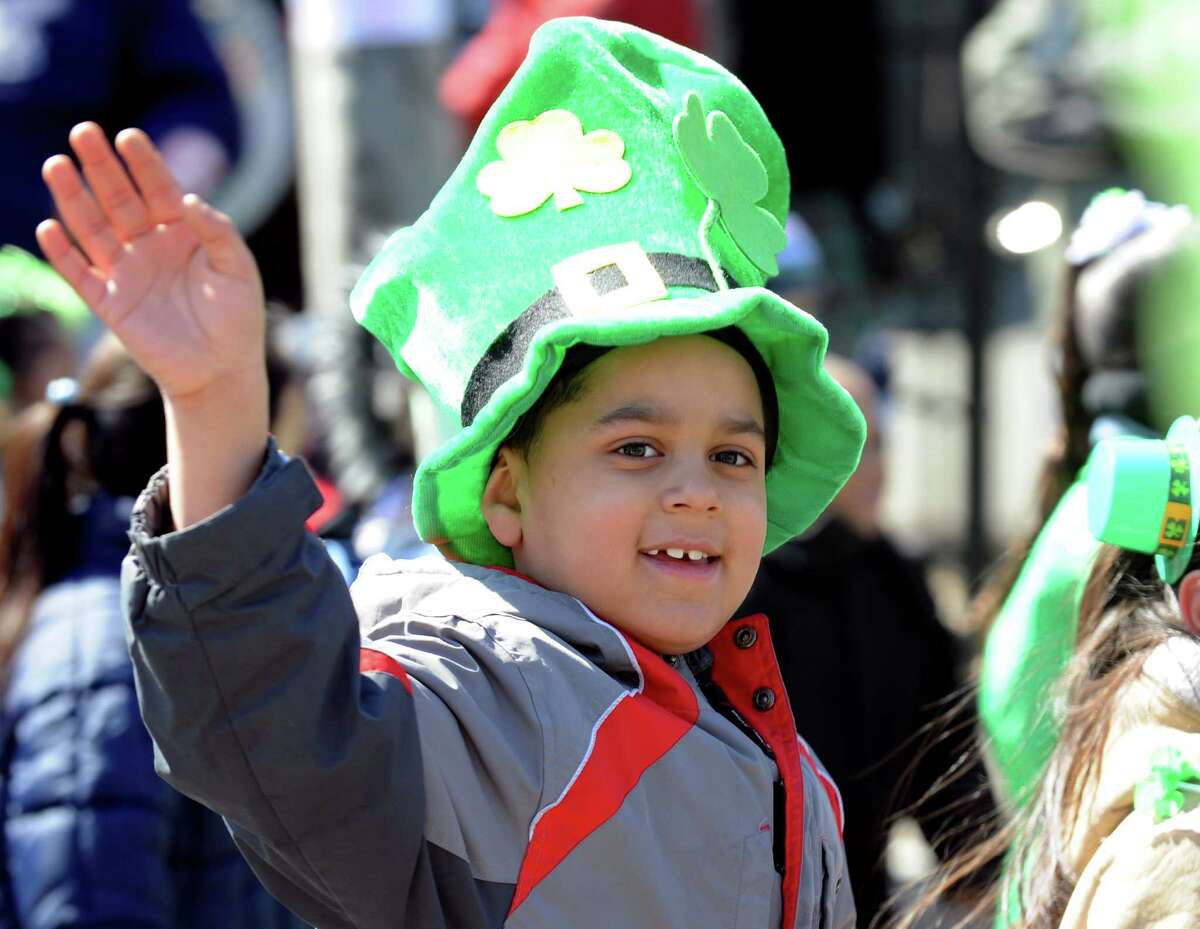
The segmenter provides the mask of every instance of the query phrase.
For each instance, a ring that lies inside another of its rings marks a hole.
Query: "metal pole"
[[[986,497],[986,340],[990,325],[993,286],[991,257],[985,240],[984,231],[989,211],[990,171],[969,144],[961,108],[965,101],[960,99],[960,140],[966,166],[963,229],[967,242],[963,287],[964,305],[966,314],[965,329],[970,355],[968,416],[969,422],[968,522],[966,564],[968,581],[973,592],[978,588],[989,562],[988,528],[985,505]],[[969,7],[969,14],[964,23],[963,40],[969,31],[987,12],[991,4],[988,0],[974,0]]]

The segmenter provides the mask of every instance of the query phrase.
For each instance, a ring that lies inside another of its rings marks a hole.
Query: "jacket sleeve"
[[[475,879],[466,860],[425,841],[426,789],[412,682],[399,663],[377,652],[361,665],[359,627],[349,591],[319,540],[305,531],[304,521],[320,498],[302,462],[281,457],[271,444],[260,477],[240,501],[187,531],[158,534],[168,509],[165,471],[154,478],[135,510],[124,580],[131,649],[143,716],[156,744],[158,769],[171,784],[223,815],[248,861],[271,892],[301,917],[319,927],[381,927],[500,926],[511,898],[505,887]]]
[[[4,832],[12,917],[23,929],[47,929],[68,924],[77,928],[124,925],[136,929],[162,929],[174,925],[175,902],[169,860],[173,816],[182,798],[153,775],[151,743],[139,717],[130,668],[122,639],[116,578],[100,578],[55,589],[40,601],[36,620],[13,669],[5,776]]]

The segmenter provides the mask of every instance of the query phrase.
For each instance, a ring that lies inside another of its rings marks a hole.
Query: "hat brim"
[[[713,293],[683,288],[681,294],[635,307],[572,316],[543,326],[531,339],[522,370],[499,387],[471,424],[422,462],[414,479],[413,519],[420,536],[454,558],[481,565],[512,565],[511,552],[493,538],[479,507],[496,452],[521,415],[535,403],[557,371],[567,350],[578,343],[616,347],[647,343],[658,338],[696,334],[736,325],[758,349],[774,378],[779,406],[779,439],[774,461],[766,476],[768,522],[764,555],[809,527],[857,467],[866,433],[865,421],[851,397],[823,369],[828,334],[816,319],[764,288],[737,288]]]
[[[1200,528],[1200,491],[1197,484],[1200,479],[1200,433],[1197,421],[1191,416],[1181,416],[1173,422],[1165,437],[1166,441],[1184,445],[1189,455],[1191,471],[1190,485],[1191,503],[1191,522],[1185,544],[1172,556],[1155,555],[1155,562],[1160,576],[1169,584],[1174,584],[1185,572],[1191,561],[1196,542],[1197,533]]]

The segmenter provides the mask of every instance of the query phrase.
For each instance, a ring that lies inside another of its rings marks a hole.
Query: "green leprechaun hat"
[[[1196,420],[1185,415],[1174,421],[1164,440],[1127,437],[1109,438],[1098,443],[1089,460],[1087,491],[1090,529],[1099,540],[1129,550],[1154,555],[1158,573],[1167,584],[1174,584],[1185,572],[1193,554],[1200,514],[1196,480],[1200,475],[1200,437]]]
[[[494,540],[480,512],[481,496],[497,447],[545,389],[571,345],[622,346],[736,326],[749,338],[773,373],[779,405],[779,443],[768,477],[768,551],[805,529],[828,504],[857,464],[866,429],[857,407],[822,369],[827,333],[813,318],[761,287],[776,270],[775,256],[783,246],[789,184],[784,149],[755,99],[732,74],[700,54],[624,24],[574,18],[551,21],[535,33],[527,59],[489,112],[457,169],[420,220],[392,236],[365,272],[350,298],[356,317],[389,348],[401,371],[423,383],[437,401],[460,412],[463,430],[421,464],[414,482],[413,518],[420,535],[454,557],[480,564],[511,565],[511,553]]]

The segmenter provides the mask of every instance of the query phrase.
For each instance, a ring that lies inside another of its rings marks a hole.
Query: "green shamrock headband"
[[[1164,440],[1124,437],[1105,439],[1096,446],[1088,462],[1088,509],[1090,530],[1099,540],[1128,550],[1154,555],[1157,571],[1166,584],[1175,584],[1187,569],[1196,542],[1200,503],[1196,498],[1197,465],[1200,460],[1200,436],[1196,420],[1185,415],[1173,423]]]

